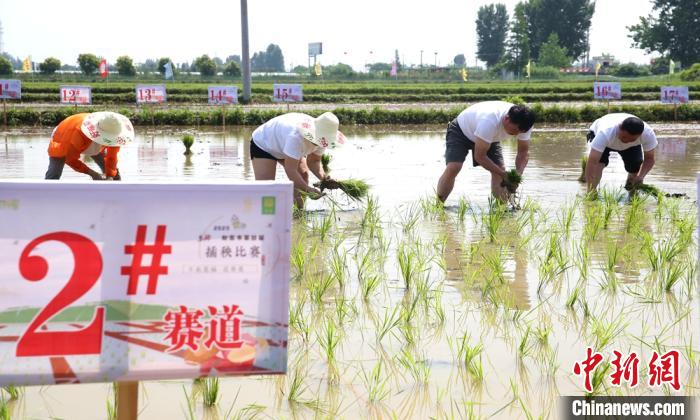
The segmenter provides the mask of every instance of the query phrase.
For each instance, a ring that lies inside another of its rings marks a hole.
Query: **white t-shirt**
[[[505,130],[503,124],[503,119],[514,104],[502,101],[487,101],[474,104],[465,109],[458,115],[457,120],[459,127],[467,138],[473,141],[479,138],[489,143],[498,142],[505,139],[510,136]],[[530,140],[532,128],[525,133],[521,133],[515,136],[518,140]]]
[[[628,117],[634,117],[634,115],[623,113],[612,113],[604,116],[594,121],[589,130],[594,132],[595,136],[591,143],[591,148],[602,153],[606,147],[616,151],[621,151],[641,144],[643,151],[649,151],[657,148],[658,142],[654,132],[648,124],[644,123],[644,129],[640,136],[634,142],[626,143],[622,142],[618,136],[619,125]]]
[[[312,128],[314,123],[312,117],[306,114],[300,113],[288,113],[273,118],[257,128],[252,135],[253,140],[256,145],[273,156],[278,159],[283,159],[287,157],[298,160],[312,153],[319,155],[323,154],[323,147],[314,144],[304,139],[298,128],[302,122],[306,121],[310,123]]]

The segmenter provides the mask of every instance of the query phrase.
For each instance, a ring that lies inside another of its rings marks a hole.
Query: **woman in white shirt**
[[[275,180],[277,162],[282,165],[289,180],[294,183],[294,196],[296,208],[303,209],[304,202],[301,191],[318,197],[322,196],[321,191],[308,184],[308,172],[311,171],[320,181],[327,177],[323,170],[321,163],[321,157],[326,148],[332,148],[345,143],[345,136],[338,130],[339,124],[338,118],[329,111],[315,118],[303,113],[288,113],[273,118],[257,128],[253,133],[250,145],[250,153],[256,180]]]

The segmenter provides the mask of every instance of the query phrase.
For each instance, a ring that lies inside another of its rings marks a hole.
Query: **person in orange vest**
[[[122,180],[117,167],[117,155],[120,147],[133,141],[134,135],[133,125],[126,116],[113,112],[105,111],[103,112],[83,113],[72,115],[61,121],[54,130],[48,148],[49,166],[44,179],[60,179],[63,169],[66,164],[76,171],[88,175],[94,180]],[[80,159],[81,155],[90,156],[101,169],[101,173],[90,168]]]

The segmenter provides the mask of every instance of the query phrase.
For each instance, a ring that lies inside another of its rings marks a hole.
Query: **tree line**
[[[241,76],[241,59],[239,55],[229,55],[225,60],[205,54],[196,58],[191,62],[173,63],[173,73],[179,73],[199,72],[202,76],[213,76],[220,72],[227,76],[236,77]],[[79,55],[76,61],[77,66],[65,64],[55,57],[49,57],[35,66],[35,70],[43,74],[51,75],[60,70],[69,71],[80,71],[87,76],[97,74],[102,57],[90,53],[85,53]],[[148,59],[141,63],[135,64],[131,57],[125,55],[117,58],[114,63],[108,63],[109,72],[116,72],[123,76],[134,76],[138,73],[156,73],[165,74],[166,65],[173,61],[168,57],[163,57],[156,59]],[[281,48],[274,44],[270,44],[265,51],[255,52],[251,59],[251,70],[258,72],[284,72],[284,58]],[[23,70],[23,59],[4,53],[0,57],[0,75],[12,74],[14,70]]]
[[[589,49],[589,33],[595,6],[595,0],[526,0],[516,4],[511,18],[504,4],[497,3],[481,6],[478,11],[476,23],[477,39],[477,57],[486,63],[489,68],[504,68],[519,74],[530,61],[535,61],[540,66],[565,67],[585,56]],[[700,60],[700,33],[697,29],[697,24],[700,20],[700,0],[653,0],[652,14],[640,18],[640,23],[627,27],[632,46],[643,49],[648,53],[657,52],[662,55],[661,60],[683,62],[687,67]]]

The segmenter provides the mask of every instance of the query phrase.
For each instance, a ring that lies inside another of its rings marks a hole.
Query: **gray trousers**
[[[49,166],[47,171],[45,175],[45,179],[51,179],[55,180],[60,179],[63,169],[65,165],[65,158],[59,158],[49,157]],[[104,154],[99,153],[90,157],[97,164],[104,174]],[[117,170],[117,174],[114,179],[117,180],[121,180],[120,175]]]

